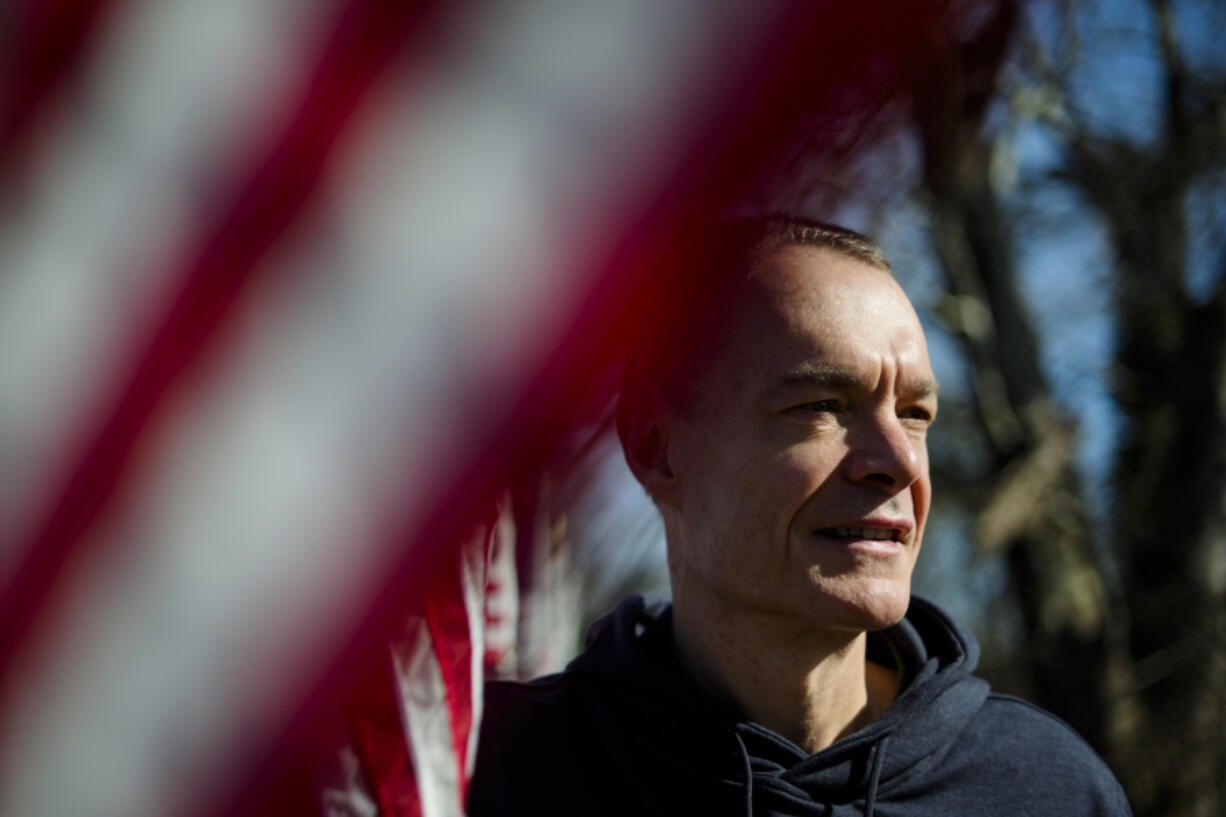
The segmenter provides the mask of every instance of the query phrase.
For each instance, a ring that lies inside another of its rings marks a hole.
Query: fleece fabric
[[[494,815],[707,815],[925,817],[964,815],[1130,815],[1130,809],[1114,776],[1083,740],[1057,718],[1019,699],[992,693],[987,683],[972,676],[980,652],[974,639],[933,604],[914,597],[904,621],[869,637],[869,659],[896,667],[902,678],[899,694],[884,714],[870,726],[813,755],[768,729],[715,702],[686,674],[674,652],[668,602],[629,597],[592,627],[586,650],[561,673],[528,683],[488,683],[476,768],[467,800],[470,817]]]

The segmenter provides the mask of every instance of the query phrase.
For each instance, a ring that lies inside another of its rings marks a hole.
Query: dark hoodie
[[[504,815],[876,815],[1130,815],[1130,810],[1117,782],[1096,754],[1064,723],[1021,700],[991,693],[987,683],[971,676],[978,658],[978,644],[933,604],[914,598],[903,622],[868,638],[870,659],[895,667],[901,675],[900,693],[884,714],[870,726],[811,756],[783,737],[710,699],[683,670],[673,650],[670,605],[632,596],[592,626],[586,650],[561,673],[524,684],[497,682],[488,683],[476,770],[469,794],[469,816]]]

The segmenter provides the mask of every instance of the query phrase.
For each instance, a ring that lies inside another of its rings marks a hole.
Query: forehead
[[[908,299],[890,273],[827,248],[788,246],[777,251],[763,261],[738,292],[728,314],[719,369],[737,376],[736,388],[745,387],[747,379],[776,378],[790,371],[834,366],[864,371],[886,368],[912,380],[932,380],[923,330]]]

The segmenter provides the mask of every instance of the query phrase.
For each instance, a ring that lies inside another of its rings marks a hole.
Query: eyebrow
[[[804,364],[780,376],[775,384],[775,390],[784,391],[804,387],[812,387],[842,389],[868,389],[873,386],[864,375],[853,370],[835,366]],[[902,392],[912,399],[922,399],[936,396],[939,391],[939,384],[932,378],[917,378],[904,382]]]

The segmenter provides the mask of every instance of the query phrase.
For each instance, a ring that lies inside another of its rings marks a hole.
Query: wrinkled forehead
[[[777,250],[761,262],[739,285],[729,302],[729,323],[743,326],[760,323],[768,327],[773,324],[844,327],[848,329],[877,327],[883,330],[911,332],[922,340],[923,332],[914,308],[891,273],[830,249],[804,246],[787,246]]]
[[[729,294],[728,306],[705,380],[720,380],[719,371],[739,375],[731,387],[742,388],[772,372],[832,364],[873,367],[888,359],[896,366],[905,366],[915,378],[932,378],[923,329],[908,298],[889,272],[825,248],[784,247],[767,258]]]
[[[843,344],[853,346],[860,342],[849,331],[862,326],[886,327],[893,324],[895,330],[917,339],[925,362],[927,355],[922,331],[909,303],[889,271],[825,247],[784,245],[744,263],[721,268],[714,262],[704,286],[700,281],[689,297],[679,297],[672,317],[640,336],[629,347],[622,389],[622,406],[653,389],[685,414],[696,407],[711,381],[737,357],[736,373],[742,376],[744,368],[777,367],[782,351],[778,342],[783,337],[815,339],[818,333],[835,343],[844,334]],[[723,383],[722,388],[742,388],[743,379]]]

